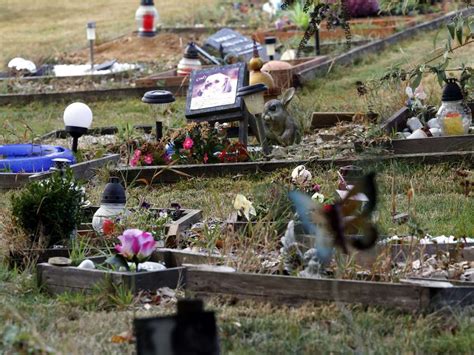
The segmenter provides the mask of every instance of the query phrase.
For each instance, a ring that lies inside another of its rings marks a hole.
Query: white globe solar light
[[[83,103],[77,102],[69,105],[65,110],[63,116],[66,131],[73,137],[73,143],[72,148],[73,152],[77,152],[77,146],[78,138],[87,132],[91,125],[93,117],[93,114],[90,107]]]
[[[257,115],[263,113],[264,107],[264,93],[268,88],[263,84],[252,85],[243,87],[238,90],[237,96],[242,97],[249,112],[253,115]]]
[[[95,41],[96,39],[96,33],[95,31],[96,27],[96,23],[91,21],[87,23],[86,31],[87,35],[87,40],[91,41]]]

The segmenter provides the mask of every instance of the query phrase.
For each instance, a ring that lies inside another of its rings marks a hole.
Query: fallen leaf
[[[134,342],[134,337],[132,331],[126,331],[124,332],[123,332],[118,335],[113,335],[111,339],[111,342],[117,344],[123,344],[127,343],[130,344]]]

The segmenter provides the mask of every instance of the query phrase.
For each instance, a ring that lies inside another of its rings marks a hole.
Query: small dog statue
[[[288,105],[294,96],[295,92],[295,88],[290,88],[285,91],[280,99],[274,99],[267,102],[264,107],[263,119],[266,137],[269,143],[284,146],[289,146],[301,142],[301,133],[298,125],[292,116],[288,113],[287,108]]]

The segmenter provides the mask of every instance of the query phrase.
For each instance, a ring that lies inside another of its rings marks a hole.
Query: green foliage
[[[295,23],[301,27],[308,20],[308,24],[304,27],[305,33],[298,47],[298,56],[303,52],[306,45],[312,36],[319,31],[320,26],[323,21],[326,20],[326,25],[329,30],[336,26],[340,26],[344,30],[346,38],[347,44],[349,47],[352,37],[349,22],[349,14],[346,2],[345,0],[339,0],[328,2],[321,0],[284,0],[281,7],[284,10],[293,7],[290,11],[290,16],[294,16]],[[307,13],[308,19],[303,15]]]
[[[287,13],[292,23],[293,23],[301,29],[305,30],[308,28],[310,21],[310,16],[307,11],[304,11],[304,1],[300,0],[301,1],[296,1],[292,7],[287,11]]]
[[[380,79],[379,83],[371,84],[377,86],[384,82],[398,80],[403,81],[407,81],[413,89],[419,86],[424,76],[429,75],[435,75],[440,86],[443,86],[449,76],[456,75],[462,88],[465,99],[469,99],[472,95],[474,84],[474,68],[464,63],[459,67],[450,67],[451,62],[456,58],[456,51],[467,46],[471,46],[474,42],[474,16],[465,17],[460,14],[452,19],[446,26],[447,36],[441,52],[437,51],[432,57],[427,58],[420,64],[418,64],[407,70],[400,65],[396,65],[390,68]],[[433,43],[434,47],[438,45],[436,36]]]
[[[81,208],[84,202],[84,190],[74,179],[72,171],[69,168],[62,177],[59,172],[55,172],[50,179],[29,184],[27,187],[18,194],[12,196],[12,214],[16,223],[32,238],[32,243],[40,242],[41,246],[48,247],[67,240],[82,218],[82,213]]]
[[[75,238],[72,243],[72,247],[69,258],[71,259],[73,267],[79,265],[82,261],[86,259],[89,254],[90,254],[91,248],[89,244],[89,240],[88,240],[81,238]]]

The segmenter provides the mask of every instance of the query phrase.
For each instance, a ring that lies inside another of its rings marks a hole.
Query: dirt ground
[[[206,38],[202,35],[198,35],[191,33],[182,33],[178,34],[168,33],[160,33],[153,37],[139,37],[137,34],[133,33],[99,45],[95,46],[95,61],[99,63],[108,60],[115,59],[120,62],[126,62],[130,63],[141,62],[154,63],[159,62],[166,65],[176,66],[181,57],[188,42],[195,41],[199,43]],[[68,62],[76,64],[85,63],[89,60],[89,49],[82,49],[82,50],[66,54],[63,59]]]

